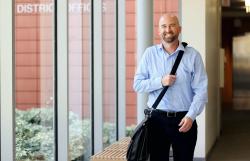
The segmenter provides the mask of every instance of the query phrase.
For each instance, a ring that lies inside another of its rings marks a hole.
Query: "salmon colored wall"
[[[49,97],[53,95],[53,38],[53,34],[52,30],[53,22],[53,13],[22,13],[16,12],[15,22],[16,22],[16,82],[16,107],[20,109],[28,109],[34,107],[44,107],[53,104],[53,100]],[[85,7],[83,13],[69,13],[69,78],[69,97],[70,109],[74,111],[82,116],[86,117],[90,116],[89,104],[90,94],[90,75],[89,71],[90,67],[90,16]],[[105,3],[103,15],[103,71],[104,81],[103,88],[104,96],[103,100],[104,104],[104,114],[105,120],[114,121],[115,117],[115,53],[115,19],[114,15],[115,11],[114,4],[114,0],[104,0]],[[126,0],[126,118],[126,125],[136,124],[136,94],[133,90],[133,79],[136,68],[136,19],[135,10],[136,0]],[[176,14],[178,13],[178,1],[168,0],[154,0],[154,43],[159,43],[159,38],[157,34],[158,20],[162,13],[169,12]],[[37,4],[52,3],[52,0],[35,1],[33,0],[16,0],[16,8],[18,4]],[[79,3],[79,0],[71,0],[70,3]],[[90,0],[82,0],[81,2],[87,4]]]
[[[136,17],[135,12],[135,7],[136,1],[134,0],[126,0],[126,124],[128,125],[137,123],[136,122],[136,94],[133,90],[133,80],[135,69],[136,61],[135,63],[136,57],[136,35],[135,22],[136,24],[135,17]]]

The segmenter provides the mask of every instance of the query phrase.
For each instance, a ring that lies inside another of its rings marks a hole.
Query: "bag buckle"
[[[150,108],[146,108],[144,111],[145,116],[149,118],[151,117],[152,113],[152,111],[155,109]]]

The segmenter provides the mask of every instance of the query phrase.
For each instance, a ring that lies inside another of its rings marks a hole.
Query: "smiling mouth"
[[[172,33],[164,33],[164,36],[172,36],[174,34]]]

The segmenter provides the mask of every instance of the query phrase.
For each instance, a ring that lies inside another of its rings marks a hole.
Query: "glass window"
[[[130,135],[131,134],[131,130],[134,128],[137,123],[137,110],[136,108],[137,104],[136,99],[137,101],[137,96],[133,89],[133,79],[135,71],[136,63],[136,25],[135,27],[136,21],[135,19],[136,15],[136,0],[126,0],[126,135]]]
[[[55,157],[55,146],[54,139],[55,141],[54,112],[54,58],[53,45],[54,41],[53,32],[54,25],[53,21],[54,13],[53,0],[36,1],[24,0],[15,0],[15,72],[15,84],[16,88],[15,93],[16,102],[15,107],[15,118],[16,122],[15,126],[16,134],[16,160],[20,161],[23,160],[45,160],[52,161]]]
[[[91,154],[91,105],[90,101],[91,97],[91,81],[91,54],[91,36],[91,0],[69,0],[69,22],[68,26],[69,34],[69,94],[69,154],[70,160],[79,161],[88,161]]]
[[[102,40],[103,50],[102,48],[103,60],[103,147],[105,147],[109,145],[115,141],[116,139],[116,100],[117,96],[116,91],[116,5],[115,0],[103,0],[102,3],[102,23],[103,21],[102,28]]]

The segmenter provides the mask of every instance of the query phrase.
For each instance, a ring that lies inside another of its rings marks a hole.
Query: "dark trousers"
[[[150,161],[169,161],[169,154],[170,146],[172,146],[173,152],[174,161],[193,161],[193,159],[194,151],[197,139],[197,125],[196,121],[194,121],[192,127],[187,133],[179,132],[179,128],[181,128],[177,125],[181,122],[181,119],[185,116],[186,112],[177,113],[176,115],[168,115],[167,113],[158,111],[152,114],[150,130],[151,139],[150,150],[151,152],[150,157]]]

